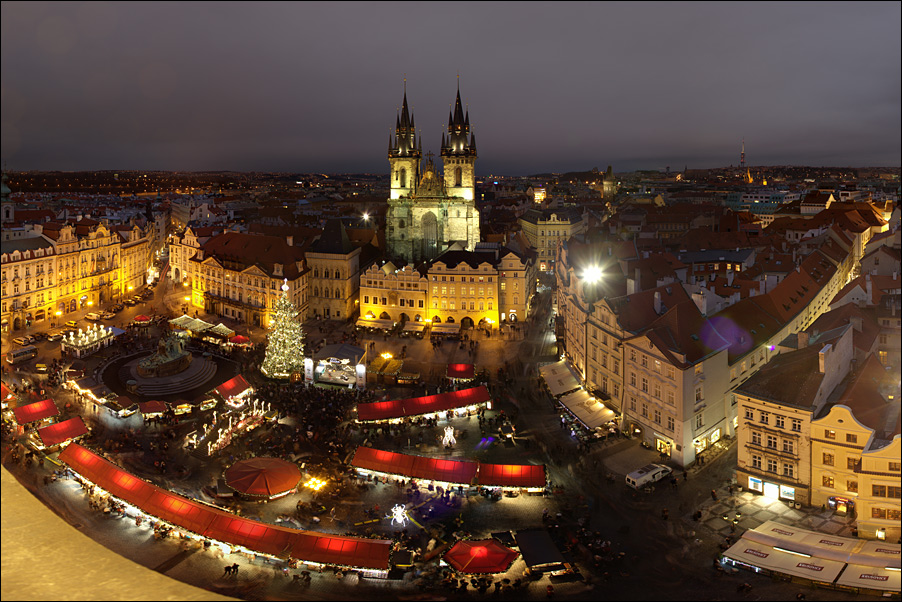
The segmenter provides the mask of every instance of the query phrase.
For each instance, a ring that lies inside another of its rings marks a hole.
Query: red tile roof
[[[887,422],[893,413],[899,413],[898,405],[899,385],[892,372],[887,371],[874,354],[870,354],[867,358],[858,373],[853,376],[853,380],[845,390],[839,403],[849,407],[858,421],[879,433],[878,437],[887,430]],[[896,402],[887,400],[887,394],[895,396]]]

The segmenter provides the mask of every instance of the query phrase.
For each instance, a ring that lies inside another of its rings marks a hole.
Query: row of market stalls
[[[474,461],[453,460],[404,454],[360,446],[351,461],[351,466],[366,474],[401,476],[412,479],[430,481],[441,486],[479,486],[509,490],[520,489],[535,492],[543,491],[546,485],[545,465],[525,465],[491,464]]]
[[[556,399],[571,421],[580,425],[580,435],[596,436],[615,431],[616,427],[617,414],[600,400],[585,390],[569,365],[564,359],[555,363],[545,365],[540,367],[540,373],[544,380],[552,397]]]
[[[755,529],[747,530],[737,542],[724,553],[724,563],[797,582],[819,586],[850,590],[858,593],[881,596],[899,595],[901,574],[900,553],[902,546],[878,540],[862,540],[809,531],[768,520]]]
[[[411,334],[421,338],[425,333],[428,326],[431,335],[442,336],[458,335],[463,331],[472,327],[472,324],[458,323],[450,323],[430,322],[414,320],[404,322],[400,330],[401,335]],[[391,319],[377,319],[374,317],[365,316],[357,320],[356,325],[358,329],[367,329],[371,331],[393,331],[399,324]]]
[[[379,402],[361,403],[357,405],[357,421],[364,422],[399,421],[405,418],[416,417],[430,417],[435,414],[445,412],[453,412],[458,415],[463,415],[470,411],[475,411],[481,407],[486,406],[491,402],[491,397],[487,389],[484,385],[472,388],[415,398]]]
[[[294,560],[314,565],[331,565],[360,570],[370,576],[385,576],[389,568],[392,544],[390,540],[358,538],[304,531],[268,524],[240,517],[211,505],[170,492],[133,475],[79,444],[71,444],[60,454],[59,459],[66,464],[83,480],[103,490],[126,505],[126,513],[133,516],[144,514],[165,522],[186,537],[209,540],[240,551],[286,560]]]

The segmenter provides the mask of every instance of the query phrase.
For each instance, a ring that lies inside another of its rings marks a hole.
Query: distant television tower
[[[744,143],[744,139],[743,137],[742,141],[740,157],[740,169],[744,169],[745,167],[745,154]]]

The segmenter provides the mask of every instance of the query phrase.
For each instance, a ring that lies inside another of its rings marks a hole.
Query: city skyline
[[[745,139],[748,165],[899,166],[902,105],[897,3],[831,4],[813,13],[810,5],[560,5],[509,10],[503,5],[462,4],[449,8],[392,4],[292,5],[225,5],[214,12],[199,4],[3,3],[2,69],[2,161],[9,170],[205,170],[372,173],[388,172],[384,151],[405,87],[425,151],[437,153],[458,84],[481,150],[477,173],[523,174],[614,166],[615,171],[720,167],[739,164],[740,140]]]

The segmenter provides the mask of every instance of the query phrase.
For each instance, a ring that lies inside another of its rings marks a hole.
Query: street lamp
[[[602,279],[603,275],[602,269],[598,266],[591,266],[585,269],[583,274],[583,278],[587,283],[591,284],[597,282]]]

